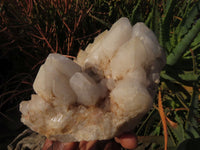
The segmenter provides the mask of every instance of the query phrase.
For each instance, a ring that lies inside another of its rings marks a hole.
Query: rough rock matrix
[[[159,74],[165,63],[165,56],[163,51],[158,42],[156,37],[152,31],[146,27],[144,23],[137,23],[132,27],[127,18],[121,18],[114,24],[109,31],[107,30],[97,36],[92,44],[89,44],[85,51],[80,51],[76,60],[73,61],[59,54],[51,54],[47,57],[46,61],[41,67],[34,82],[33,87],[36,93],[32,95],[31,100],[27,101],[23,101],[20,105],[20,110],[22,113],[21,121],[33,130],[53,140],[57,140],[62,142],[98,140],[109,139],[128,131],[132,130],[136,126],[143,115],[148,112],[152,105],[159,80]]]

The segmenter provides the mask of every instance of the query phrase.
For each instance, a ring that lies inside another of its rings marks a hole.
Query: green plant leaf
[[[176,5],[176,2],[178,1],[172,0],[167,0],[163,15],[164,17],[161,18],[160,23],[161,23],[160,28],[160,35],[159,39],[161,46],[164,46],[162,47],[167,48],[167,42],[169,42],[170,26],[171,23],[173,18],[173,10]]]
[[[183,120],[179,117],[178,116],[177,114],[175,117],[175,118],[178,124],[178,125],[179,126],[175,127],[168,126],[170,130],[175,138],[175,140],[179,143],[185,140],[184,134],[185,135],[183,124]]]
[[[193,9],[192,7],[189,13],[185,15],[185,18],[183,18],[183,22],[182,20],[180,30],[177,30],[179,34],[178,35],[178,40],[179,40],[191,29],[192,25],[195,21],[196,17],[200,12],[200,1],[198,1],[196,5],[193,6]],[[188,12],[187,10],[186,12]]]
[[[200,19],[198,19],[195,24],[194,24],[192,28],[188,33],[188,34],[184,36],[184,37],[171,53],[167,56],[167,64],[171,66],[175,64],[187,49],[193,40],[197,35],[200,31]]]

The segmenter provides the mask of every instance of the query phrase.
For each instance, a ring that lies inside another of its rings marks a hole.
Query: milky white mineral
[[[114,24],[109,31],[105,31],[95,38],[94,42],[87,47],[84,51],[80,51],[76,60],[73,61],[59,54],[51,54],[47,57],[46,61],[41,67],[34,82],[33,87],[36,93],[31,96],[31,100],[27,101],[23,101],[20,105],[20,110],[22,113],[21,121],[33,130],[43,135],[52,140],[57,140],[63,142],[99,140],[109,139],[135,128],[141,118],[152,106],[153,100],[159,80],[159,74],[165,63],[165,56],[163,51],[158,42],[156,37],[152,31],[146,27],[144,23],[137,23],[132,27],[127,18],[121,18]]]

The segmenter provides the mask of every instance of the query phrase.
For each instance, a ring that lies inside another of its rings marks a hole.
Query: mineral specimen
[[[41,66],[33,85],[36,94],[33,94],[30,101],[23,101],[20,105],[20,110],[22,113],[21,121],[33,130],[43,135],[52,140],[57,140],[62,142],[100,140],[109,139],[135,128],[143,115],[151,108],[156,91],[157,85],[159,82],[159,74],[165,63],[165,56],[163,51],[158,42],[156,37],[152,31],[146,27],[144,23],[137,23],[132,27],[127,18],[121,18],[113,25],[109,31],[105,31],[96,37],[93,43],[88,45],[85,51],[81,50],[78,55],[76,60],[73,61],[59,54],[50,54],[47,58],[45,63]]]

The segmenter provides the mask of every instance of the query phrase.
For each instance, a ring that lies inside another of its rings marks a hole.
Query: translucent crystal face
[[[152,106],[152,100],[155,94],[157,85],[159,82],[159,74],[165,63],[165,56],[153,32],[142,23],[138,23],[132,27],[127,18],[121,18],[114,24],[109,31],[105,31],[95,38],[94,42],[87,47],[84,51],[80,51],[76,60],[73,61],[59,54],[50,54],[47,58],[46,62],[42,65],[34,82],[33,86],[36,93],[32,95],[31,100],[27,101],[23,101],[20,105],[20,110],[22,113],[22,122],[28,126],[33,130],[42,134],[53,140],[58,140],[64,142],[97,140],[108,139],[127,131],[132,130],[137,124],[141,118]]]

